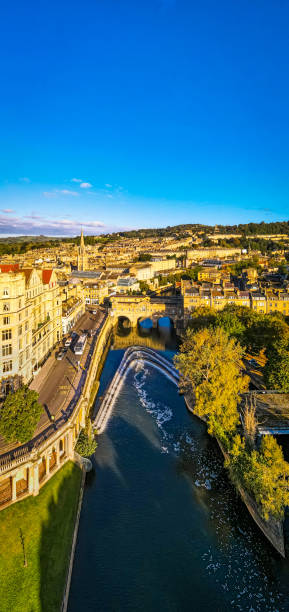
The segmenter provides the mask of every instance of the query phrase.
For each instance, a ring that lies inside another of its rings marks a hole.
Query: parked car
[[[65,355],[65,352],[66,351],[63,350],[59,351],[59,352],[56,357],[57,360],[62,360]]]
[[[68,337],[65,342],[65,346],[64,344],[65,347],[69,347],[71,343],[72,338],[70,337]]]
[[[254,359],[250,359],[249,361],[250,365],[254,366],[255,367],[260,367],[260,364]]]
[[[97,311],[95,310],[93,310],[92,314],[95,315],[97,314]]]

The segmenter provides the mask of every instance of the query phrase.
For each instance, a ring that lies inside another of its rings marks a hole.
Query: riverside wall
[[[69,460],[75,461],[74,449],[80,430],[84,427],[91,408],[91,394],[95,394],[95,381],[103,355],[110,340],[113,324],[112,317],[107,316],[104,320],[99,332],[92,345],[87,358],[86,369],[83,373],[83,381],[81,389],[76,393],[72,401],[63,411],[61,416],[41,433],[26,444],[0,455],[0,511],[12,504],[29,496],[38,494],[41,487]]]

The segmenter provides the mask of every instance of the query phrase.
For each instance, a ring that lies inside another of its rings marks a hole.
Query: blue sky
[[[288,219],[289,167],[289,6],[288,0],[218,0],[133,0],[31,1],[11,1],[1,4],[0,35],[0,233],[66,235],[78,233],[81,223],[86,233],[97,233],[125,228],[163,226],[186,222],[231,223]]]

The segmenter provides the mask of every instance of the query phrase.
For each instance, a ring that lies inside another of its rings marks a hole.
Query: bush
[[[90,457],[95,451],[97,447],[97,443],[93,435],[89,435],[85,430],[82,430],[79,436],[75,447],[75,451],[80,455],[83,457]]]

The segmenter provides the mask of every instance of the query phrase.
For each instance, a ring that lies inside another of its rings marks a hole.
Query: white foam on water
[[[144,366],[143,362],[139,362],[137,369],[134,375],[134,381],[133,383],[136,390],[141,404],[148,414],[152,416],[161,433],[162,438],[166,440],[170,437],[168,433],[163,426],[167,422],[171,420],[173,416],[173,410],[168,406],[160,402],[156,403],[150,399],[148,394],[144,387],[149,371]],[[161,450],[164,454],[169,452],[168,446],[161,446]]]

